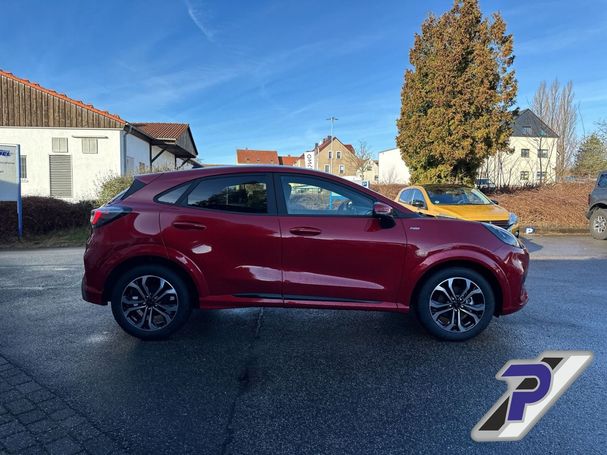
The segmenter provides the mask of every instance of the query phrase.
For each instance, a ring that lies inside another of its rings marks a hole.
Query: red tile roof
[[[278,152],[269,150],[257,150],[241,149],[237,149],[237,164],[271,164],[278,165],[279,163]]]
[[[279,156],[279,161],[281,165],[290,166],[294,166],[297,161],[300,157],[295,157],[288,155],[290,156]]]
[[[64,94],[45,88],[34,82],[16,76],[9,72],[4,71],[0,69],[0,75],[16,81],[34,89],[48,94],[90,111],[119,122],[126,124],[126,121],[117,115],[96,108],[90,104],[86,104],[82,101],[71,98]]]
[[[318,149],[320,151],[329,145],[331,141],[331,136],[326,136],[323,140],[321,144],[319,144]],[[343,145],[349,150],[353,153],[355,153],[355,151],[354,147],[350,144],[345,144],[342,142]],[[338,141],[341,142],[338,138],[334,136],[333,138]]]
[[[175,140],[187,131],[190,125],[183,123],[155,123],[132,123],[132,125],[147,135],[156,139],[168,139]]]

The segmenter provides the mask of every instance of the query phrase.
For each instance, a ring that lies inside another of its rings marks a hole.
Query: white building
[[[384,184],[409,184],[410,174],[409,169],[403,160],[399,148],[395,148],[379,152],[379,183]]]
[[[197,151],[189,125],[172,123],[130,123],[117,116],[0,70],[0,144],[16,144],[20,145],[22,174],[21,178],[23,195],[51,196],[69,200],[91,199],[96,197],[98,182],[106,175],[124,175],[147,171],[151,169],[167,169],[186,168],[199,165],[196,161]]]
[[[479,178],[490,179],[498,186],[520,186],[555,182],[556,171],[558,135],[535,114],[529,109],[525,109],[518,114],[513,124],[513,132],[509,140],[509,150],[498,153],[487,160],[479,171]]]

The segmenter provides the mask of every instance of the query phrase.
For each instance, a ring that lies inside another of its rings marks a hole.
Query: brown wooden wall
[[[50,94],[0,74],[0,126],[45,127],[102,128],[122,128],[124,123],[74,104],[57,96]]]

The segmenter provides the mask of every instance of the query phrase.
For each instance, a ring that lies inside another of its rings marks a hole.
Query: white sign
[[[315,169],[315,160],[314,151],[304,152],[304,154],[305,168],[310,169]]]
[[[18,162],[19,157],[18,146],[14,145],[0,145],[0,201],[17,201],[19,196]]]

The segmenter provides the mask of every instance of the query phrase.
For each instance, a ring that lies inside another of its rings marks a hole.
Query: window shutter
[[[21,155],[20,158],[20,166],[21,176],[20,174],[21,179],[27,179],[27,160],[25,155]]]
[[[72,198],[72,160],[70,155],[49,155],[50,177],[50,195],[54,197],[67,198]]]

